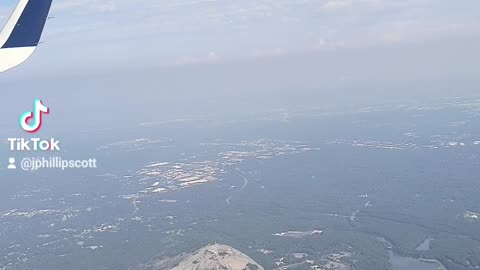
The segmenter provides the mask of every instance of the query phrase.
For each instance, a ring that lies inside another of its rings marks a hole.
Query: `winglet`
[[[2,72],[12,68],[24,62],[32,55],[40,41],[41,36],[45,25],[52,2],[52,0],[20,0],[18,4],[1,33],[0,34],[0,72]]]

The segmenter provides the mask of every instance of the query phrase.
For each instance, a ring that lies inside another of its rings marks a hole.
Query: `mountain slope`
[[[161,260],[156,261],[147,266],[143,266],[142,269],[157,270],[238,270],[263,270],[263,268],[252,259],[243,253],[229,246],[225,245],[214,244],[202,248],[192,253],[180,255],[174,258]]]

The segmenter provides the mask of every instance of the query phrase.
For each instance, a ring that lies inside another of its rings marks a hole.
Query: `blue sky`
[[[276,111],[311,108],[343,108],[363,104],[376,104],[394,100],[463,96],[478,93],[480,62],[480,15],[480,0],[275,0],[179,0],[175,1],[155,0],[54,0],[52,19],[48,22],[41,46],[30,60],[19,67],[0,75],[1,99],[10,101],[0,107],[0,127],[16,130],[17,115],[30,107],[33,99],[40,98],[56,110],[50,117],[54,127],[67,129],[73,125],[110,127],[114,124],[123,125],[118,119],[140,122],[197,117],[227,117],[233,114],[249,114],[255,111]],[[0,19],[4,22],[15,5],[15,0],[0,0]]]
[[[476,0],[296,0],[179,0],[175,1],[153,0],[138,1],[124,0],[55,0],[51,15],[56,18],[49,22],[43,39],[46,43],[35,57],[36,61],[27,65],[37,69],[48,62],[52,69],[64,70],[65,65],[80,69],[89,69],[93,66],[107,69],[124,65],[132,67],[182,65],[250,59],[319,51],[377,47],[423,42],[434,40],[453,40],[468,37],[477,37],[480,33],[480,1]],[[3,0],[0,6],[0,18],[3,23],[17,1]]]

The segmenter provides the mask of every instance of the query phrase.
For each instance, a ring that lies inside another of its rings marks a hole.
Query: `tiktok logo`
[[[23,138],[13,137],[8,139],[10,146],[10,151],[14,152],[27,151],[40,151],[44,152],[49,151],[60,151],[60,141],[53,138],[48,139],[36,138]],[[26,112],[22,114],[19,121],[21,128],[27,132],[31,133],[35,133],[41,129],[42,125],[42,119],[44,114],[49,114],[50,111],[48,107],[43,104],[41,100],[38,99],[34,101],[34,107],[32,112]],[[13,159],[9,162],[14,165],[15,160]]]
[[[42,125],[42,115],[45,114],[49,114],[49,108],[44,105],[43,105],[41,100],[38,99],[34,101],[34,107],[33,112],[26,112],[21,115],[20,120],[20,125],[26,132],[33,133],[39,131]]]

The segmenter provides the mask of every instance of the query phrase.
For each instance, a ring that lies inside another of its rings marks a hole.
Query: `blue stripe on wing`
[[[12,33],[3,47],[4,48],[26,47],[37,46],[40,40],[45,23],[48,17],[48,14],[53,0],[30,0],[26,6],[19,20]]]

